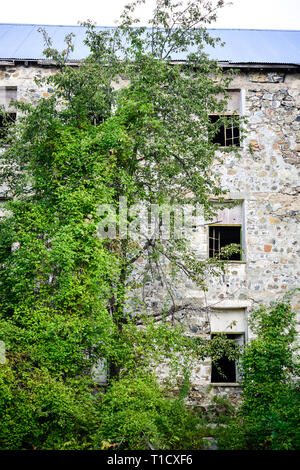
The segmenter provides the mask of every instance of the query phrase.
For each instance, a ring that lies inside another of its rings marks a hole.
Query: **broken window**
[[[228,200],[228,205],[224,204],[223,208],[216,204],[215,208],[216,214],[209,225],[208,232],[209,239],[208,242],[208,254],[210,258],[217,258],[223,260],[240,261],[244,259],[245,235],[243,232],[244,221],[244,206],[242,202],[233,206]]]
[[[241,226],[231,226],[213,225],[209,227],[209,258],[218,258],[222,260],[241,260]],[[232,244],[234,244],[235,252],[229,253],[231,252],[226,253],[221,249],[228,247]]]
[[[12,101],[17,99],[17,87],[3,86],[0,89],[0,105],[2,108],[2,112],[0,115],[0,139],[2,139],[6,136],[8,128],[11,124],[15,122],[16,118],[16,114],[13,103]]]
[[[239,381],[238,366],[238,361],[230,359],[225,355],[224,355],[215,362],[212,363],[211,370],[211,383],[235,383]],[[230,333],[225,335],[228,339],[233,340],[241,347],[244,343],[244,334],[234,334]],[[216,336],[216,333],[211,335],[212,338]]]
[[[226,115],[211,115],[209,117],[211,123],[216,125],[217,129],[211,139],[212,143],[217,144],[223,147],[236,146],[240,147],[240,128],[237,120],[230,117]]]
[[[14,123],[16,119],[16,113],[10,113],[6,112],[8,113],[0,114],[0,139],[2,139],[6,136],[10,125]]]
[[[89,113],[90,119],[93,125],[97,127],[105,121],[105,117],[104,114],[96,114],[95,112],[91,111]]]
[[[211,139],[212,143],[217,144],[223,147],[236,146],[240,146],[240,123],[238,118],[241,113],[241,95],[240,90],[227,90],[228,96],[229,94],[225,112],[221,114],[213,114],[209,116],[211,124],[214,124],[214,129],[212,130]],[[221,93],[217,98],[221,101],[224,97]]]

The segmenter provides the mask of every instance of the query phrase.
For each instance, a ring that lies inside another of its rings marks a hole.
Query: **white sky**
[[[80,21],[90,19],[98,25],[108,26],[113,25],[123,7],[128,1],[124,0],[51,0],[46,2],[41,0],[13,0],[12,3],[6,1],[2,3],[0,13],[0,23],[19,23],[75,25]],[[232,5],[224,8],[219,13],[217,22],[208,26],[220,28],[247,28],[270,29],[300,29],[300,0],[231,0]],[[153,0],[146,0],[146,4],[143,8],[142,13],[143,23],[151,15]]]

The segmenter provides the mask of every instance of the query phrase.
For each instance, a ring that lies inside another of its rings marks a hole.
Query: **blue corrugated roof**
[[[215,49],[206,45],[206,51],[212,58],[221,62],[240,63],[261,63],[284,64],[300,64],[300,31],[284,30],[227,29],[208,29],[211,37],[220,37],[225,44],[224,48],[218,45]],[[40,60],[45,58],[43,54],[44,45],[42,34],[38,32],[39,27],[44,27],[53,41],[53,46],[60,50],[64,49],[64,37],[71,32],[75,33],[74,44],[75,48],[70,58],[74,60],[80,60],[87,56],[89,51],[83,42],[85,35],[85,27],[80,26],[47,25],[25,24],[0,24],[0,59]],[[172,58],[176,60],[184,60],[184,54],[177,54]],[[103,27],[95,27],[99,29],[106,29]]]

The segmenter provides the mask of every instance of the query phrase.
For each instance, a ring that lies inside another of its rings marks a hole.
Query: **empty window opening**
[[[216,124],[217,128],[216,132],[212,138],[212,143],[217,144],[223,147],[235,146],[240,147],[240,129],[238,123],[230,118],[230,116],[212,115],[209,116],[211,124]]]
[[[209,227],[209,258],[218,258],[222,260],[241,260],[241,226],[229,226],[213,225]],[[230,245],[235,244],[239,246],[239,251],[233,253],[226,256],[222,253],[221,249]]]
[[[94,113],[96,112],[90,112],[90,119],[93,125],[97,127],[105,121],[105,115],[99,114]]]
[[[16,121],[16,113],[6,113],[1,115],[0,116],[0,139],[2,139],[5,137],[6,137],[9,127]]]
[[[239,381],[238,373],[238,364],[236,360],[232,360],[228,358],[228,357],[224,355],[219,360],[212,364],[211,369],[211,383],[234,383]],[[225,336],[229,339],[234,340],[239,346],[244,344],[244,334],[226,334]],[[216,336],[215,334],[212,334],[212,338]]]
[[[13,101],[17,101],[17,87],[13,86],[0,86],[0,105],[1,109],[0,120],[0,139],[6,137],[9,126],[16,120],[16,114]]]

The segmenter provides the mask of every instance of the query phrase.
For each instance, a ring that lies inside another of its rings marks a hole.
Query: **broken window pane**
[[[234,383],[238,381],[238,374],[237,361],[229,359],[227,356],[223,355],[219,360],[212,364],[211,369],[211,383]],[[238,345],[244,345],[244,334],[226,334],[227,339],[234,340]],[[215,334],[212,334],[212,338],[216,336]]]
[[[7,134],[8,129],[10,125],[11,125],[15,122],[16,118],[16,113],[3,113],[5,114],[0,114],[0,140],[4,138]]]
[[[222,147],[236,146],[240,146],[240,131],[238,123],[234,118],[230,116],[220,115],[213,115],[209,116],[211,124],[216,124],[217,128],[216,132],[212,137],[212,143],[220,145]]]
[[[222,253],[221,249],[230,246],[228,245],[235,244],[241,246],[241,226],[239,225],[228,226],[216,225],[210,225],[209,228],[209,258],[217,258],[225,260],[241,260],[241,252],[240,248],[239,251],[226,256]]]

